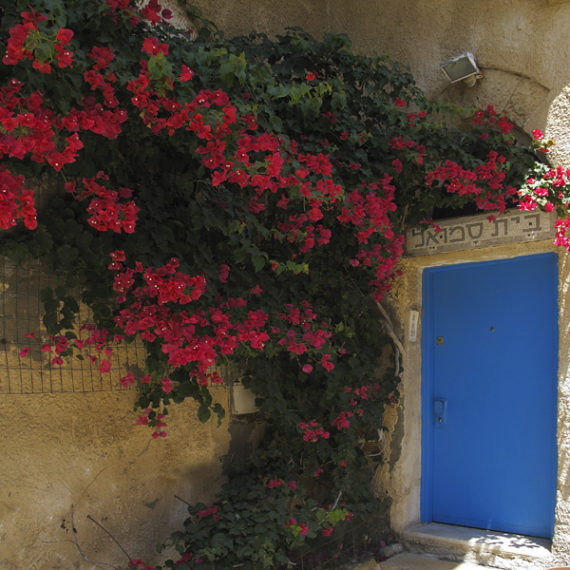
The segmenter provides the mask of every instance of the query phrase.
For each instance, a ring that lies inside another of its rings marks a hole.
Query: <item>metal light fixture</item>
[[[473,54],[470,52],[466,52],[449,60],[441,65],[440,68],[449,81],[452,83],[463,81],[470,87],[474,86],[477,80],[482,78],[483,76],[476,63]]]

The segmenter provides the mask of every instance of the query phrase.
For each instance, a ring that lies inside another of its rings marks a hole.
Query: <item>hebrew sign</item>
[[[489,220],[489,215],[485,214],[474,216],[449,219],[436,222],[440,229],[430,227],[426,229],[413,228],[408,231],[406,237],[406,254],[413,256],[426,255],[519,242],[534,241],[545,239],[554,239],[554,231],[555,215],[538,211],[530,212],[515,211],[497,215],[495,219]]]

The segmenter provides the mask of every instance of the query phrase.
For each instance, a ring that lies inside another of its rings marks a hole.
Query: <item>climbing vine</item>
[[[170,11],[152,0],[139,10],[131,0],[18,0],[1,11],[2,64],[0,68],[0,203],[1,253],[19,261],[35,256],[62,279],[59,288],[42,292],[45,332],[41,350],[51,354],[51,366],[61,366],[88,346],[96,350],[91,363],[103,374],[110,372],[113,343],[141,340],[146,348],[146,368],[138,375],[128,371],[119,384],[137,387],[138,424],[149,425],[153,438],[168,436],[168,405],[194,398],[202,421],[225,412],[212,398],[208,387],[223,382],[222,365],[234,363],[245,385],[254,391],[266,425],[264,438],[252,459],[232,467],[215,504],[191,506],[184,528],[168,540],[180,557],[163,563],[165,568],[272,568],[289,565],[298,550],[343,533],[354,522],[378,515],[380,503],[370,494],[370,480],[381,452],[368,453],[369,443],[378,446],[383,407],[398,400],[399,353],[383,326],[379,307],[397,277],[406,226],[432,223],[434,210],[474,204],[480,211],[504,212],[507,207],[567,211],[570,172],[537,160],[553,144],[536,131],[531,150],[517,144],[509,118],[491,108],[468,111],[426,100],[409,73],[387,57],[355,55],[346,36],[328,34],[319,42],[298,28],[272,39],[260,33],[226,40],[193,6],[186,7],[192,30],[170,27]],[[81,302],[91,309],[95,323],[75,331],[72,323]],[[568,248],[568,220],[558,221],[556,242]],[[134,559],[129,567],[146,567]]]

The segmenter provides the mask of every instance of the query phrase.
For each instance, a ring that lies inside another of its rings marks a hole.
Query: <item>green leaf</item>
[[[204,423],[208,421],[211,415],[211,413],[209,407],[202,404],[198,407],[197,415],[201,423]]]
[[[167,60],[163,54],[156,54],[149,57],[148,65],[148,69],[151,79],[158,80],[162,79],[166,77],[171,77],[172,73],[172,64]]]
[[[228,88],[232,86],[234,79],[237,79],[241,86],[243,85],[246,77],[245,72],[247,64],[244,53],[242,53],[237,56],[233,54],[230,54],[227,60],[221,63],[219,70],[220,76],[223,82]]]
[[[34,48],[34,54],[37,60],[41,63],[47,61],[51,61],[55,55],[55,52],[51,43],[45,42],[37,44]]]
[[[256,254],[252,259],[254,265],[254,269],[257,273],[258,272],[264,267],[267,260],[267,254],[261,253]]]
[[[272,114],[269,119],[270,125],[271,128],[276,132],[281,132],[283,129],[283,123],[280,117],[277,116]]]

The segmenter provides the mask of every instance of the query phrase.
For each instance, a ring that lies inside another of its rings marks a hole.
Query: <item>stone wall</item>
[[[0,401],[0,429],[3,435],[0,475],[0,568],[7,570],[89,569],[97,567],[94,562],[125,566],[128,560],[111,538],[87,517],[91,516],[105,527],[133,557],[156,558],[155,543],[179,528],[187,513],[184,502],[211,501],[221,481],[221,464],[218,458],[226,452],[228,438],[227,423],[218,428],[214,422],[199,424],[193,404],[184,404],[175,409],[169,419],[168,437],[153,440],[148,429],[135,425],[136,415],[131,411],[135,392],[94,392],[90,393],[17,394],[3,395]]]
[[[184,517],[184,504],[174,495],[191,502],[210,499],[221,481],[221,465],[217,459],[229,449],[228,423],[217,429],[214,422],[198,424],[192,403],[173,409],[167,439],[151,440],[148,431],[135,425],[136,416],[131,411],[134,394],[110,389],[94,391],[82,388],[75,391],[5,390],[0,401],[0,425],[4,436],[2,465],[0,469],[0,566],[9,570],[95,568],[80,555],[78,544],[88,559],[111,564],[126,562],[116,544],[86,516],[100,520],[132,555],[151,555],[155,541],[180,524]],[[283,32],[286,26],[301,26],[319,38],[327,31],[348,33],[357,52],[383,52],[409,66],[428,96],[464,104],[505,108],[526,133],[538,127],[559,141],[554,162],[570,166],[570,34],[570,3],[557,0],[479,0],[440,0],[432,3],[419,0],[290,0],[197,0],[193,2],[229,36],[255,30],[272,34]],[[420,372],[420,340],[407,346],[402,404],[386,414],[393,435],[386,453],[391,465],[378,475],[378,490],[393,498],[392,523],[397,531],[419,518]],[[567,296],[569,268],[566,256],[561,257],[560,347],[559,496],[554,546],[560,557],[570,562],[570,482],[567,475],[570,469],[570,375]],[[549,240],[527,244],[512,244],[406,259],[396,307],[403,324],[412,305],[421,307],[421,270],[427,265],[491,259],[552,250]],[[473,87],[448,83],[439,69],[441,63],[465,51],[472,51],[485,77]],[[74,387],[74,379],[64,375],[59,380]],[[76,535],[70,518],[73,506]],[[222,389],[218,398],[225,403],[226,395]]]
[[[119,377],[142,362],[142,351],[136,345],[114,347],[112,374],[100,374],[97,362],[91,366],[88,352],[83,360],[67,359],[61,367],[49,365],[50,355],[40,350],[41,340],[25,337],[28,332],[41,332],[39,290],[49,282],[46,274],[37,263],[22,268],[0,259],[0,431],[3,435],[0,475],[0,568],[7,570],[95,568],[95,562],[115,566],[129,562],[118,546],[90,517],[103,525],[131,556],[151,560],[156,557],[155,544],[180,527],[187,514],[185,503],[211,502],[222,481],[222,456],[228,452],[230,439],[227,419],[219,428],[214,420],[204,424],[198,421],[194,402],[174,407],[168,417],[167,438],[152,439],[150,428],[135,425],[138,417],[133,410],[135,391],[121,389],[117,383]],[[214,388],[214,397],[228,409],[228,394],[224,387]],[[24,346],[30,349],[28,356],[19,356]],[[80,314],[80,322],[89,322],[86,314]]]
[[[270,34],[282,34],[287,26],[301,26],[319,39],[327,31],[349,34],[356,51],[364,53],[383,53],[408,66],[427,95],[466,105],[486,106],[491,103],[499,110],[505,109],[521,128],[528,132],[537,128],[548,131],[559,143],[558,159],[570,164],[570,68],[568,64],[570,53],[570,38],[566,30],[570,20],[570,2],[555,0],[481,0],[477,2],[462,0],[441,0],[428,2],[421,0],[350,0],[293,0],[286,2],[275,0],[194,0],[195,4],[229,36],[246,33],[252,29]],[[449,84],[440,69],[440,64],[466,51],[472,52],[485,77],[471,88],[463,84]]]

